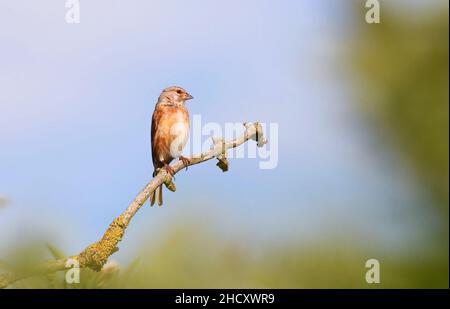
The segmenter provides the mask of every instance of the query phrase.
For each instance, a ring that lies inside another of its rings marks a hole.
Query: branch
[[[119,250],[117,246],[124,234],[133,217],[159,185],[165,184],[170,190],[175,191],[175,187],[172,181],[172,177],[162,168],[157,175],[142,189],[121,215],[114,219],[100,240],[90,245],[77,255],[66,258],[48,261],[37,267],[32,271],[25,273],[6,272],[0,275],[0,288],[4,288],[16,281],[32,276],[52,273],[60,271],[67,270],[66,264],[70,260],[74,260],[78,262],[80,268],[89,268],[96,271],[100,271],[111,255]],[[223,139],[213,137],[213,144],[210,150],[190,158],[188,166],[202,163],[214,158],[218,158],[217,166],[224,172],[228,170],[227,150],[233,148],[237,147],[251,139],[256,141],[258,147],[261,147],[267,142],[263,136],[262,127],[257,121],[256,123],[244,123],[245,131],[243,135],[231,141],[224,141]],[[176,173],[185,167],[182,161],[178,161],[171,166]]]

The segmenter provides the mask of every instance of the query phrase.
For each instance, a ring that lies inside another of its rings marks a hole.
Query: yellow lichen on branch
[[[80,263],[80,267],[87,267],[96,271],[100,271],[110,256],[114,253],[119,250],[117,246],[120,241],[121,241],[124,234],[127,226],[124,222],[122,214],[111,223],[101,239],[97,242],[90,245],[82,252],[78,255],[77,259]]]

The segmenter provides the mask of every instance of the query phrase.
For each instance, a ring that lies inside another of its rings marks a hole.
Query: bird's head
[[[176,86],[172,86],[163,90],[160,96],[159,95],[158,103],[160,103],[179,106],[183,105],[187,100],[193,99],[193,98],[187,91],[180,87]]]

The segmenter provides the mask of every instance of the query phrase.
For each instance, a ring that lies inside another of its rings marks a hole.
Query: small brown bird
[[[187,142],[189,133],[189,115],[184,102],[194,98],[182,88],[177,86],[173,86],[164,89],[159,97],[154,110],[152,118],[151,133],[151,139],[152,157],[154,168],[153,177],[162,168],[173,176],[175,171],[168,165],[174,158],[179,158],[187,167],[189,160],[181,155],[183,149]],[[157,202],[160,207],[162,204],[162,186],[159,186],[150,197],[151,207]]]

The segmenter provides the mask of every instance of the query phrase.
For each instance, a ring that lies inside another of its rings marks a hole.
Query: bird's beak
[[[193,99],[193,95],[192,97],[189,93],[186,93],[185,96],[185,100],[188,100]]]

